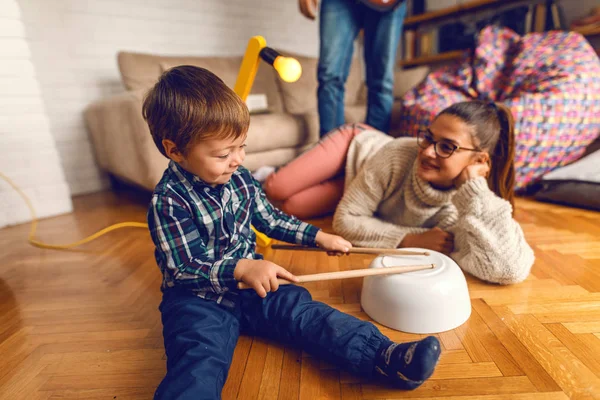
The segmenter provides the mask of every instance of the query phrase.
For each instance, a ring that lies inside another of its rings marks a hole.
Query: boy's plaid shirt
[[[318,228],[298,220],[273,207],[266,198],[261,186],[252,176],[248,170],[240,166],[228,183],[213,188],[172,161],[154,191],[148,213],[148,222],[151,235],[156,246],[155,257],[163,275],[162,291],[177,287],[189,289],[201,297],[234,308],[237,292],[237,282],[233,276],[234,267],[241,258],[262,259],[261,255],[255,253],[256,236],[251,228],[251,224],[270,237],[284,241],[314,246]]]

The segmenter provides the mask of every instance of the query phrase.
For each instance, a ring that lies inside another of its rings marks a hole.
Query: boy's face
[[[244,135],[236,139],[209,139],[203,140],[191,146],[185,156],[177,149],[172,141],[168,140],[163,140],[163,145],[168,156],[186,170],[195,175],[208,184],[213,187],[222,184],[227,183],[233,174],[245,159],[245,142],[248,135]]]

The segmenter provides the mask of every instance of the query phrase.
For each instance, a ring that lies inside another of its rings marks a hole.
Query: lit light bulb
[[[278,56],[273,63],[273,66],[277,71],[282,80],[289,83],[297,81],[300,77],[302,73],[302,69],[300,63],[296,59],[288,57]]]

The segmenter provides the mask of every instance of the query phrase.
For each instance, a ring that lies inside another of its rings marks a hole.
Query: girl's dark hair
[[[471,128],[478,148],[489,152],[491,159],[491,169],[488,179],[488,185],[495,194],[510,202],[514,209],[514,186],[515,180],[514,157],[515,153],[514,132],[514,120],[510,109],[502,104],[477,100],[473,101],[456,103],[442,111],[439,115],[451,115],[459,118]]]

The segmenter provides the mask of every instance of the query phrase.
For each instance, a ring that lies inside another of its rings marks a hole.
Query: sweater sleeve
[[[388,161],[394,159],[393,147],[387,147],[378,152],[376,157],[371,158],[360,171],[356,177],[348,187],[334,214],[333,227],[335,232],[351,242],[354,246],[389,248],[397,248],[407,233],[420,233],[428,230],[424,228],[400,226],[383,220],[376,216],[379,205],[398,187],[398,183],[409,175],[410,168],[403,168],[402,163],[392,163]]]
[[[527,277],[534,262],[534,252],[525,240],[523,232],[519,225],[512,217],[512,208],[509,202],[495,195],[489,188],[485,179],[481,177],[466,182],[457,192],[452,200],[458,211],[458,219],[456,223],[450,230],[455,236],[455,252],[450,254],[463,270],[485,281],[502,284],[510,284],[522,281]]]

